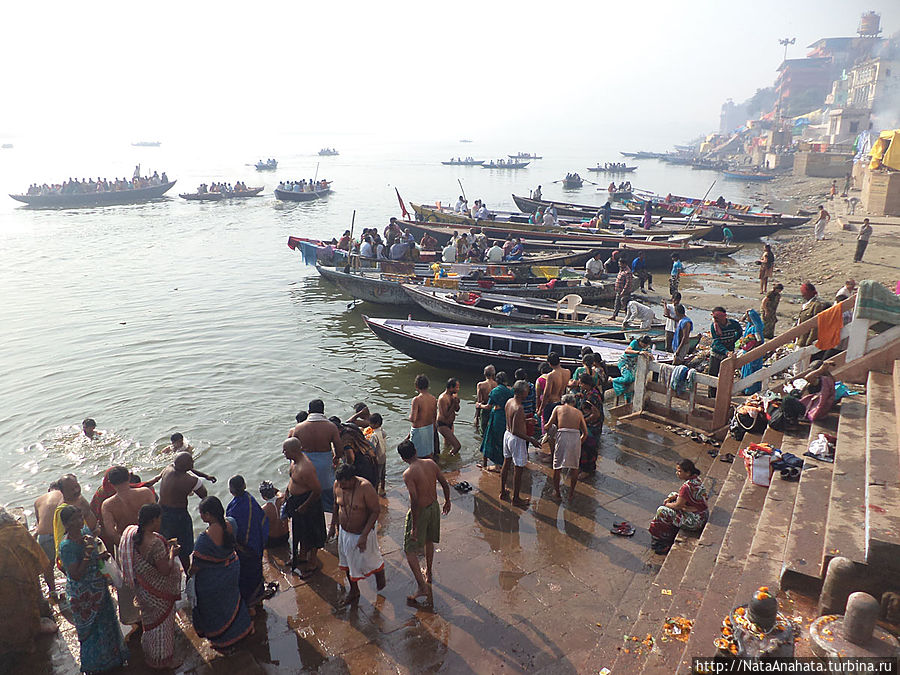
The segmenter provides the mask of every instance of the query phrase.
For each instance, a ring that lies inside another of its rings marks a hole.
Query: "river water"
[[[59,474],[75,472],[89,498],[108,466],[124,462],[146,479],[167,464],[160,451],[174,431],[181,431],[195,448],[196,466],[223,479],[212,492],[225,499],[227,477],[241,472],[253,490],[263,478],[284,485],[287,465],[279,449],[296,413],[312,398],[324,398],[327,413],[347,417],[358,400],[383,414],[391,448],[408,433],[407,417],[415,374],[426,372],[437,395],[449,375],[461,376],[463,404],[457,431],[463,445],[460,462],[475,458],[479,445],[472,426],[475,378],[469,372],[450,373],[419,364],[376,339],[363,325],[360,315],[390,316],[389,308],[365,305],[348,308],[351,299],[325,283],[286,246],[288,235],[332,237],[349,228],[355,208],[355,228],[382,226],[399,211],[394,186],[406,200],[455,202],[461,179],[471,204],[479,196],[491,207],[513,209],[510,193],[526,194],[540,182],[545,196],[601,205],[606,196],[591,185],[567,194],[553,181],[574,170],[587,175],[586,167],[620,158],[614,144],[562,148],[549,141],[533,148],[485,142],[461,144],[455,139],[422,143],[365,135],[325,137],[299,134],[246,141],[166,139],[160,148],[133,148],[127,138],[107,141],[16,139],[14,149],[0,151],[0,193],[23,192],[31,182],[59,182],[68,176],[130,176],[136,163],[179,180],[168,199],[143,205],[67,210],[30,210],[5,197],[0,202],[0,327],[0,504],[29,505]],[[639,188],[701,197],[718,174],[643,160],[631,180]],[[244,202],[201,204],[179,200],[177,193],[217,179],[267,185],[264,196]],[[271,194],[278,180],[310,178],[317,175],[334,181],[334,193],[325,200],[307,204],[279,204]],[[546,157],[517,173],[440,165],[451,156],[501,157],[519,150],[538,152]],[[742,202],[752,193],[746,186],[719,180],[711,194]],[[95,417],[103,438],[90,442],[79,433],[82,418]],[[270,155],[280,159],[277,173],[257,173],[249,164]],[[402,469],[399,457],[389,452],[388,479],[396,481]],[[339,157],[317,158],[316,151],[327,144],[339,148]],[[737,269],[729,261],[714,269]]]

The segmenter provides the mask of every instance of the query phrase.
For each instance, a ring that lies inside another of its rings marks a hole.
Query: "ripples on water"
[[[167,464],[160,452],[173,432],[181,430],[194,446],[198,467],[221,478],[213,493],[226,498],[224,479],[240,471],[252,487],[265,478],[284,484],[287,465],[279,448],[297,413],[313,398],[324,398],[327,414],[349,415],[358,400],[383,415],[392,448],[408,433],[407,416],[416,373],[428,373],[436,395],[451,374],[461,377],[463,401],[458,427],[464,460],[476,457],[479,445],[472,426],[475,377],[420,365],[376,339],[365,327],[360,315],[405,316],[409,310],[350,304],[351,299],[325,283],[286,246],[287,235],[334,236],[349,228],[353,209],[357,209],[355,228],[384,225],[398,210],[393,184],[411,200],[455,199],[461,176],[471,201],[480,195],[490,206],[512,208],[510,192],[525,192],[542,182],[545,195],[563,198],[553,179],[616,155],[572,150],[569,161],[551,155],[520,173],[441,167],[439,160],[462,152],[457,144],[410,148],[366,144],[357,137],[339,145],[342,155],[323,162],[319,175],[337,180],[329,199],[309,204],[277,203],[270,193],[277,180],[311,176],[318,158],[272,150],[282,163],[277,174],[258,174],[234,159],[254,160],[257,149],[207,154],[175,148],[110,150],[90,173],[107,168],[116,174],[140,161],[180,179],[173,192],[192,190],[201,181],[242,179],[249,185],[266,184],[266,196],[244,202],[196,204],[174,198],[143,205],[56,211],[17,209],[11,199],[0,206],[0,326],[0,503],[28,505],[64,472],[75,472],[89,497],[107,467],[122,462],[147,479]],[[51,149],[30,157],[27,142],[17,143],[15,151],[4,153],[0,181],[3,192],[21,191],[33,180],[56,180],[82,166],[73,159],[56,171]],[[705,193],[711,174],[648,164],[632,180],[643,187],[693,194]],[[94,416],[105,436],[93,443],[80,435],[80,420]],[[464,153],[496,158],[511,149],[472,146]],[[389,453],[388,478],[397,481],[403,464]],[[568,198],[602,204],[592,188]],[[330,139],[306,139],[310,149],[336,143]]]

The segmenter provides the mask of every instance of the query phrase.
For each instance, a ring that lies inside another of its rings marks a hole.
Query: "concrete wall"
[[[795,152],[793,170],[795,175],[802,175],[811,177],[832,178],[839,178],[844,177],[851,171],[853,154],[840,153],[808,152]]]
[[[861,199],[863,207],[869,215],[882,216],[900,216],[900,172],[867,171],[863,182]]]

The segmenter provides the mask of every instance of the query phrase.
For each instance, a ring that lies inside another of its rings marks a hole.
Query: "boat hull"
[[[283,201],[303,202],[314,201],[323,198],[332,192],[331,187],[325,189],[309,192],[297,192],[280,190],[276,188],[274,192],[276,199]]]
[[[587,170],[591,172],[597,173],[618,174],[631,173],[637,170],[638,166],[625,166],[627,167],[613,169],[609,169],[602,167],[589,167]]]
[[[389,281],[345,272],[316,265],[317,269],[322,278],[334,284],[344,292],[357,299],[376,304],[399,306],[410,305],[414,304],[409,297],[403,290],[402,285],[396,281]]]
[[[264,187],[257,187],[237,192],[230,192],[184,193],[178,196],[184,199],[191,201],[221,201],[225,199],[244,199],[259,196]]]
[[[774,180],[777,176],[776,175],[758,174],[747,174],[722,171],[723,175],[727,178],[733,180],[738,180],[752,182],[758,182]]]
[[[122,205],[146,202],[161,197],[175,185],[176,181],[171,181],[163,184],[131,190],[89,193],[37,195],[9,195],[14,199],[35,208],[70,208],[111,205]]]

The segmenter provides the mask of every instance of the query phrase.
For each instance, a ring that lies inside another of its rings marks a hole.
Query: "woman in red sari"
[[[182,571],[177,559],[179,548],[177,543],[170,545],[159,533],[161,521],[161,508],[156,504],[146,504],[140,508],[138,525],[126,527],[119,546],[123,574],[127,583],[133,586],[141,611],[142,626],[141,645],[147,665],[153,668],[169,669],[179,665],[174,662],[175,603],[180,597],[180,587]]]
[[[682,459],[676,466],[676,475],[684,482],[679,491],[670,493],[664,502],[658,509],[655,517],[648,528],[652,538],[652,547],[655,553],[666,554],[674,541],[679,529],[700,531],[708,520],[708,492],[700,480],[700,472],[690,459]]]

